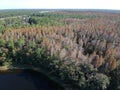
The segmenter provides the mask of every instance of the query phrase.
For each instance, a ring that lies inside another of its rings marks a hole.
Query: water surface
[[[14,71],[0,72],[0,90],[63,90],[60,86],[45,76],[37,72],[29,70],[20,71],[16,71],[16,70]]]

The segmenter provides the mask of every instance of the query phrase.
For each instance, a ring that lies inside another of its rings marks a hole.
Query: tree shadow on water
[[[33,71],[31,71],[27,70],[29,71],[24,71],[20,73],[17,74],[17,76],[27,81],[28,82],[30,83],[26,84],[28,88],[31,84],[35,87],[36,87],[36,90],[65,90],[63,88],[54,82],[44,75],[43,75],[40,73]],[[32,88],[31,90],[33,90]]]

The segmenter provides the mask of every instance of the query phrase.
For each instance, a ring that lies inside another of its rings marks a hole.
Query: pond
[[[47,77],[37,72],[30,70],[6,70],[8,71],[0,72],[0,90],[63,90],[63,88],[51,80]]]

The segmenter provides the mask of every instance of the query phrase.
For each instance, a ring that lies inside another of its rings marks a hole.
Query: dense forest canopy
[[[64,10],[19,10],[8,10],[4,11],[3,9],[2,13],[0,12],[0,66],[28,65],[40,68],[47,72],[50,77],[54,77],[58,81],[66,88],[70,88],[73,90],[120,90],[120,13],[114,11],[114,12],[97,11],[93,10],[94,11]]]

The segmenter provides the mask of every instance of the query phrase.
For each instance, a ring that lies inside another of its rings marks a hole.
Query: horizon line
[[[120,9],[103,9],[101,8],[102,9],[98,8],[94,9],[96,8],[0,8],[0,10],[115,10],[120,11]]]

